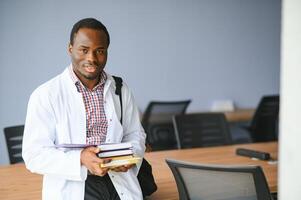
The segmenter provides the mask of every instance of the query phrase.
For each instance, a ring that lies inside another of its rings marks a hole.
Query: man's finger
[[[97,147],[93,147],[92,151],[95,153],[99,153],[100,151],[101,150]]]
[[[129,165],[124,165],[124,167],[126,167],[128,169],[132,168],[134,165],[135,164],[127,164]]]
[[[127,168],[123,166],[121,166],[111,169],[116,172],[126,172],[128,169]]]
[[[112,159],[108,158],[102,158],[104,159],[98,158],[100,159],[99,163],[101,164],[105,164],[111,162]]]
[[[95,175],[102,176],[106,175],[108,171],[108,168],[99,168],[99,166],[97,166],[94,172],[95,172]]]

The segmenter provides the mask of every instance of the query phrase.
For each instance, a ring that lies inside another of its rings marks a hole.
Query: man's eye
[[[89,53],[88,52],[88,51],[89,50],[85,49],[80,50],[85,54]]]
[[[105,50],[101,49],[100,49],[95,52],[98,54],[104,54]]]

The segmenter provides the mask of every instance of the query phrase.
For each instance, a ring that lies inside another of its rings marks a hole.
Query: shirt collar
[[[71,63],[69,67],[68,66],[69,72],[69,73],[73,82],[77,88],[79,92],[81,91],[79,87],[84,88],[88,90],[89,90],[89,89],[85,87],[81,81],[79,79],[73,70],[73,67]],[[106,75],[105,71],[102,71],[99,83],[91,90],[94,91],[101,88],[100,86],[104,86],[105,83],[107,79],[107,73]]]

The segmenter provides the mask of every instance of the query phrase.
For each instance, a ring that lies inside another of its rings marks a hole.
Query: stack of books
[[[107,143],[105,144],[98,145],[99,149],[100,147],[100,153],[97,155],[101,158],[109,158],[112,160],[108,163],[100,164],[100,167],[105,167],[114,168],[123,165],[135,164],[139,162],[141,159],[140,157],[135,157],[133,154],[133,148],[131,143]],[[56,147],[55,148],[65,149],[63,150],[81,149],[86,148],[91,146],[95,146],[97,145],[81,144],[58,144],[54,146]]]
[[[141,158],[139,157],[135,157],[133,154],[133,148],[131,143],[113,143],[109,144],[102,144],[97,146],[100,148],[100,153],[97,155],[101,158],[109,158],[112,160],[108,163],[100,164],[100,167],[107,167],[112,168],[117,167],[123,165],[135,164],[141,160]]]

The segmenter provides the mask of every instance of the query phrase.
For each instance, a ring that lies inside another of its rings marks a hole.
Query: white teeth
[[[95,71],[96,69],[96,67],[94,66],[86,66],[87,71]]]

